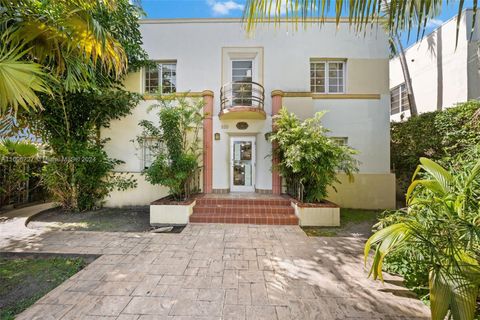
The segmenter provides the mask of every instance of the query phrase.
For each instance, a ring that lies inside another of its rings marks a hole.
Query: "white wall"
[[[469,97],[468,69],[467,64],[469,51],[470,23],[466,21],[471,18],[472,11],[468,11],[462,17],[459,32],[458,46],[456,48],[456,33],[457,21],[456,16],[445,23],[436,30],[418,42],[406,49],[406,58],[410,73],[418,111],[422,113],[450,107],[457,103],[467,101]],[[390,89],[404,82],[404,79],[399,59],[396,57],[390,61]],[[400,113],[390,116],[393,121],[400,121]],[[404,112],[405,117],[409,117],[409,112]]]
[[[330,135],[336,137],[348,137],[348,145],[360,152],[356,156],[360,163],[359,167],[361,173],[386,173],[390,171],[390,134],[389,117],[387,112],[385,112],[385,107],[389,105],[389,95],[385,94],[381,96],[381,100],[359,100],[354,102],[347,100],[316,100],[314,103],[314,111],[329,110],[324,117],[324,126],[330,130]]]

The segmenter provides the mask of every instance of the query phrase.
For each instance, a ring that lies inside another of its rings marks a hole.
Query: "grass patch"
[[[371,228],[377,221],[378,215],[383,211],[379,210],[346,209],[342,208],[340,212],[340,219],[341,227],[301,227],[307,235],[313,237],[324,237],[347,236],[355,235],[368,236],[371,232]]]
[[[0,258],[0,319],[5,320],[10,320],[30,306],[43,296],[86,266],[85,260],[81,258],[36,258],[32,259],[28,258]]]
[[[370,223],[374,224],[377,220],[378,216],[383,210],[372,210],[350,209],[341,209],[340,215],[341,219],[341,227],[345,227],[353,223]]]

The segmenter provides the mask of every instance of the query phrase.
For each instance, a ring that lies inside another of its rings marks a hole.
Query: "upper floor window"
[[[400,112],[406,111],[410,109],[407,91],[406,89],[405,82],[400,85],[395,87],[390,91],[391,99],[391,115],[396,114]]]
[[[330,139],[334,142],[341,146],[345,146],[348,145],[348,137],[331,137]]]
[[[145,93],[154,93],[165,94],[172,93],[176,92],[176,62],[156,62],[156,65],[151,67],[146,67],[145,74]]]
[[[345,89],[345,61],[322,61],[313,61],[310,63],[311,87],[311,92],[318,93],[344,93]]]

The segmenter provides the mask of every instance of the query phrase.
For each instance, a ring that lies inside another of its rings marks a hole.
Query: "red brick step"
[[[282,197],[261,198],[217,197],[204,196],[196,199],[196,204],[193,209],[193,213],[190,217],[190,222],[195,223],[232,223],[255,224],[288,225],[298,225],[298,219],[294,212],[290,200]]]

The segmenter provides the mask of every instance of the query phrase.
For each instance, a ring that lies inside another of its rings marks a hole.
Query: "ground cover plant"
[[[315,117],[302,121],[294,114],[283,108],[275,118],[274,130],[269,138],[273,145],[273,156],[279,158],[279,163],[276,168],[289,186],[299,185],[294,196],[305,202],[322,202],[327,195],[327,187],[339,181],[337,177],[338,172],[344,172],[352,178],[354,172],[358,171],[357,162],[354,158],[355,151],[347,146],[341,145],[327,136],[328,130],[322,126],[321,122],[324,112],[315,113]]]
[[[10,320],[33,304],[44,295],[72,276],[86,266],[86,262],[80,258],[61,258],[0,258],[0,319],[5,320]]]

